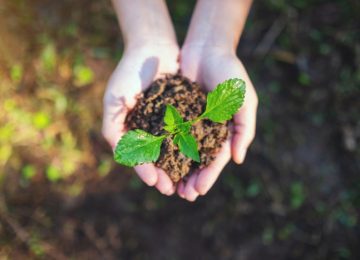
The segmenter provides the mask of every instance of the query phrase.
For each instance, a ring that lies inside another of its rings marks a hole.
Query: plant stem
[[[202,116],[202,115],[190,121],[187,122],[190,122],[191,125],[193,125],[198,122],[202,120],[203,119],[204,119]]]

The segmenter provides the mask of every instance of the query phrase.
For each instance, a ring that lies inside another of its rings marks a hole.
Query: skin
[[[125,51],[121,60],[110,78],[104,97],[103,135],[114,149],[118,141],[126,131],[124,121],[129,110],[134,107],[137,95],[147,88],[152,81],[160,77],[165,73],[175,73],[180,69],[185,76],[200,83],[208,92],[215,88],[217,84],[227,79],[237,77],[244,79],[246,83],[246,93],[244,105],[234,117],[231,136],[224,144],[215,161],[206,168],[193,174],[186,183],[182,181],[176,187],[164,171],[151,164],[136,166],[135,170],[141,179],[150,186],[155,186],[162,194],[171,195],[177,190],[179,196],[189,201],[195,201],[199,195],[205,195],[214,184],[224,167],[232,157],[235,162],[239,164],[243,162],[248,148],[255,135],[256,121],[256,113],[258,101],[255,90],[243,65],[236,55],[236,48],[251,4],[250,0],[198,0],[184,45],[180,53],[165,1],[159,0],[145,1],[139,0],[113,0],[113,5],[117,13],[125,44]]]
[[[107,86],[104,97],[104,105],[103,126],[102,130],[103,134],[106,139],[114,149],[118,141],[127,130],[124,124],[127,113],[135,106],[136,100],[136,96],[146,89],[151,82],[167,73],[176,73],[179,68],[178,60],[179,54],[179,50],[175,35],[167,9],[164,1],[160,0],[145,1],[139,0],[114,0],[113,4],[116,11],[124,39],[125,49],[123,57],[117,66],[110,79]],[[171,195],[175,192],[176,187],[164,171],[151,164],[135,166],[135,170],[140,178],[149,186],[155,186],[162,194]]]
[[[186,39],[181,51],[180,65],[182,73],[189,78],[198,82],[204,87],[206,91],[211,91],[220,83],[227,79],[236,77],[241,78],[246,82],[246,90],[245,101],[238,113],[234,115],[233,120],[232,132],[229,138],[224,144],[216,159],[207,167],[192,175],[186,183],[180,182],[178,186],[177,192],[179,196],[189,201],[195,201],[199,195],[205,195],[213,185],[219,176],[222,170],[232,157],[235,162],[239,164],[243,163],[248,148],[255,136],[256,122],[256,115],[258,100],[255,90],[246,70],[241,62],[236,55],[236,50],[246,19],[252,1],[246,0],[198,0]]]

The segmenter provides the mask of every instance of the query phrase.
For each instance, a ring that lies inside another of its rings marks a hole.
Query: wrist
[[[146,41],[148,42],[143,42],[126,46],[123,54],[123,58],[127,57],[133,59],[137,57],[141,59],[148,58],[157,58],[161,61],[177,62],[179,54],[179,48],[177,44],[165,42],[153,41]]]
[[[232,51],[236,49],[234,45],[228,40],[215,40],[217,41],[212,40],[194,39],[195,40],[187,41],[184,43],[183,48],[197,48],[210,49],[214,49]]]
[[[221,55],[235,55],[236,57],[236,50],[227,44],[216,44],[200,42],[194,42],[190,43],[185,43],[182,48],[181,52],[182,56],[198,56],[203,57]]]
[[[176,40],[170,38],[164,37],[156,37],[144,35],[143,35],[139,37],[134,37],[125,41],[125,51],[137,50],[141,49],[152,50],[158,50],[162,48],[180,49],[179,48],[179,47],[176,41]]]

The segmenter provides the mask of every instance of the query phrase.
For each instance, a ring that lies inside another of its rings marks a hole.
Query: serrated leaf
[[[191,122],[187,121],[189,122],[185,122],[176,126],[177,130],[178,130],[183,133],[185,133],[183,134],[189,133],[189,132],[191,128]]]
[[[184,121],[180,114],[176,109],[175,107],[171,105],[167,105],[166,108],[164,119],[164,123],[165,123],[164,129],[169,132],[175,134],[173,133],[179,132],[188,133],[190,130],[191,126],[191,122],[184,122]]]
[[[232,118],[232,117],[238,110],[242,105],[244,101],[245,91],[245,82],[240,79],[235,78],[224,81],[217,86],[213,91],[208,94],[207,98],[207,102],[205,112],[201,116],[201,118],[207,118],[215,122],[221,123]]]
[[[179,113],[174,106],[170,105],[166,105],[166,109],[164,118],[164,122],[166,126],[166,129],[164,126],[164,129],[170,132],[174,132],[176,128],[176,125],[183,123],[183,119]]]
[[[136,165],[149,162],[153,162],[157,160],[160,154],[160,150],[162,142],[166,136],[155,136],[148,133],[142,130],[137,129],[128,132],[121,138],[116,147],[114,157],[115,161],[123,165],[127,166],[132,167]]]
[[[191,127],[191,122],[186,122],[176,125],[165,125],[164,128],[167,131],[174,134],[178,132],[187,133],[190,131]]]
[[[183,133],[178,133],[180,134],[176,134],[174,138],[174,142],[179,148],[181,153],[182,153],[186,156],[197,162],[200,162],[200,158],[198,150],[197,143],[195,139],[191,134]]]
[[[165,130],[171,133],[174,133],[176,130],[176,126],[174,125],[165,125],[164,128]]]

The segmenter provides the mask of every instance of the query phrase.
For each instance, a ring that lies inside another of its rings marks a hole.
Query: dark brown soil
[[[113,152],[101,135],[102,99],[105,84],[123,52],[115,15],[110,1],[87,0],[35,1],[18,0],[14,1],[0,1],[0,235],[0,259],[110,259],[191,259],[310,260],[314,259],[345,260],[360,259],[360,76],[360,18],[360,1],[323,0],[285,1],[253,1],[253,6],[237,52],[250,74],[259,97],[256,137],[248,152],[245,163],[240,166],[230,162],[206,196],[199,196],[195,204],[175,196],[168,197],[142,183],[132,169],[113,163]],[[183,42],[196,1],[167,1],[179,41]],[[72,70],[74,65],[86,65],[94,71],[94,83],[83,87],[74,87],[73,82],[75,74]],[[50,117],[51,125],[39,131],[31,125],[36,112],[43,112]],[[47,46],[54,46],[57,67],[50,72],[47,68],[49,55],[42,55]],[[46,170],[53,165],[59,169],[62,179],[55,182],[48,179]],[[23,80],[11,82],[14,64],[19,64],[23,71]],[[63,169],[75,163],[76,168],[71,175],[63,175]],[[30,165],[37,174],[30,179],[23,174]],[[58,109],[58,99],[68,102],[65,110]],[[65,76],[63,68],[68,68],[70,74]]]
[[[186,121],[194,119],[204,111],[206,103],[206,94],[201,90],[199,85],[180,75],[166,75],[166,77],[154,81],[146,92],[140,96],[138,102],[127,118],[127,125],[129,129],[142,129],[155,135],[160,135],[166,132],[162,129],[164,125],[163,121],[166,105],[169,104],[175,106],[181,115]],[[203,120],[192,126],[191,132],[195,137],[197,141],[201,160],[200,164],[193,161],[189,158],[185,157],[173,143],[171,138],[167,138],[163,143],[160,156],[155,166],[164,169],[173,181],[177,182],[186,175],[195,170],[209,165],[214,159],[222,144],[228,136],[228,129],[226,124],[220,124],[207,120]]]

